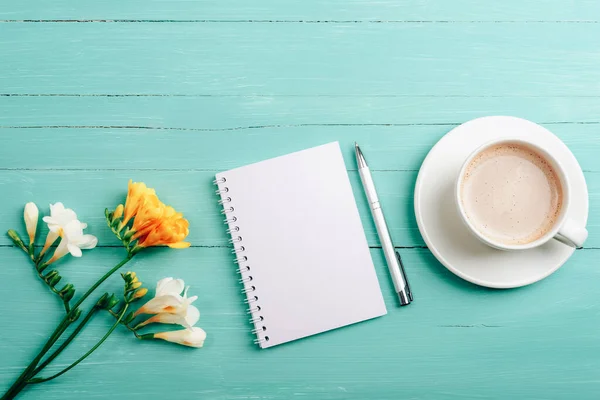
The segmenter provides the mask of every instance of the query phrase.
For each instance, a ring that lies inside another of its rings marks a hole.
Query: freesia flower
[[[50,216],[43,217],[43,221],[48,224],[49,231],[43,248],[39,255],[43,255],[47,250],[58,238],[63,236],[65,226],[72,221],[77,221],[77,215],[73,210],[64,207],[63,203],[59,202],[50,205]],[[87,224],[81,224],[83,229],[87,228]]]
[[[143,314],[157,314],[136,326],[140,328],[151,323],[157,323],[178,324],[190,328],[199,321],[200,314],[199,310],[191,304],[197,299],[197,296],[187,297],[187,292],[189,287],[184,289],[184,281],[180,279],[175,279],[170,277],[160,280],[157,284],[156,293],[154,298],[150,300],[136,311],[134,317]],[[180,295],[183,290],[183,296]]]
[[[162,332],[153,334],[153,339],[160,339],[171,342],[191,347],[202,348],[206,337],[206,332],[202,329],[198,327],[192,327],[194,328],[166,332]]]
[[[125,225],[138,213],[139,209],[143,207],[147,204],[153,205],[159,203],[159,201],[154,189],[149,188],[142,182],[133,182],[130,179],[128,186],[128,192],[124,209],[123,227]],[[115,211],[119,210],[119,206]]]
[[[81,249],[91,249],[97,246],[98,241],[96,237],[92,235],[83,233],[83,229],[88,226],[77,219],[66,224],[62,229],[62,238],[60,243],[51,259],[47,263],[48,265],[52,263],[69,253],[75,257],[81,257],[82,253]]]
[[[134,254],[143,248],[155,246],[168,246],[172,248],[187,248],[191,244],[183,240],[189,235],[189,222],[184,218],[182,213],[177,212],[174,208],[166,205],[159,200],[154,189],[148,188],[143,182],[134,182],[130,180],[128,186],[128,193],[124,207],[121,203],[111,214],[107,212],[109,217],[108,224],[121,240],[120,233],[133,219],[131,226],[122,237],[131,242],[138,240],[133,249]]]
[[[37,226],[39,215],[39,211],[37,207],[34,202],[30,202],[25,205],[24,212],[24,218],[27,232],[29,236],[31,246],[34,243]]]

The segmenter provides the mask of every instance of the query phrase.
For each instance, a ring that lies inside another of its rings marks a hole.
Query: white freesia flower
[[[24,218],[27,232],[29,236],[31,246],[34,243],[37,226],[39,215],[39,211],[37,207],[34,202],[30,202],[25,205],[24,212]]]
[[[172,295],[180,295],[183,291],[185,287],[185,282],[181,279],[175,279],[171,277],[167,277],[162,279],[157,282],[156,291],[155,297],[171,294]]]
[[[66,224],[62,229],[62,239],[54,254],[47,264],[49,264],[59,259],[68,253],[70,253],[75,257],[81,257],[82,253],[81,249],[91,249],[97,246],[98,241],[96,237],[92,235],[83,233],[83,229],[88,225],[75,220]]]
[[[202,329],[198,327],[192,327],[194,328],[174,331],[155,333],[154,336],[155,339],[160,339],[179,344],[191,347],[201,348],[203,345],[206,338],[206,332]]]
[[[187,297],[187,292],[189,287],[184,290],[185,284],[183,280],[169,277],[161,280],[157,283],[156,293],[154,298],[149,301],[136,311],[135,316],[142,314],[157,314],[147,320],[137,325],[137,327],[141,327],[151,323],[157,323],[178,324],[190,328],[199,321],[200,314],[199,310],[191,304],[197,299],[197,296]],[[180,294],[183,290],[183,296]]]
[[[77,214],[71,209],[65,208],[62,202],[58,202],[54,204],[50,204],[50,211],[51,215],[43,218],[43,221],[47,223],[49,230],[44,246],[40,254],[44,254],[47,250],[58,238],[63,236],[65,226],[72,221],[77,221]],[[81,224],[83,229],[87,228],[87,224]]]

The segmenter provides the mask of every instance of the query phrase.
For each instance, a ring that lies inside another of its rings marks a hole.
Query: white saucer
[[[495,116],[476,119],[460,125],[447,134],[431,149],[420,169],[415,189],[415,212],[419,229],[427,245],[436,258],[448,269],[459,277],[476,284],[494,288],[512,288],[530,284],[549,276],[565,263],[574,252],[572,248],[553,240],[538,248],[511,252],[496,250],[482,243],[471,234],[459,218],[453,192],[455,181],[464,160],[478,147],[489,141],[507,136],[522,138],[544,147],[562,163],[570,180],[572,195],[570,207],[568,211],[569,216],[585,225],[588,217],[588,190],[583,173],[575,157],[562,141],[548,130],[532,122],[514,117]]]

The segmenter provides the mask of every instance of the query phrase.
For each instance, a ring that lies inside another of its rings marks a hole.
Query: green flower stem
[[[103,337],[100,341],[95,344],[92,348],[71,365],[59,372],[49,377],[45,378],[34,378],[25,382],[28,383],[35,384],[45,382],[51,380],[60,376],[67,372],[74,367],[84,360],[96,350],[112,333],[120,323],[121,320],[125,314],[129,306],[129,303],[126,303],[117,320],[109,330]]]
[[[56,358],[70,343],[84,327],[91,319],[96,311],[98,311],[98,307],[94,306],[88,312],[84,318],[74,330],[68,338],[63,342],[59,348],[58,348],[45,360],[33,371],[32,376],[34,376],[38,373]]]
[[[43,270],[40,270],[36,267],[37,274],[44,284],[49,287],[52,292],[60,297],[63,303],[65,310],[65,311],[68,315],[70,311],[71,311],[69,301],[65,300],[61,295],[58,289],[48,284],[44,279]]]
[[[32,376],[32,372],[45,354],[52,346],[60,336],[67,328],[70,325],[71,321],[65,316],[50,337],[42,349],[35,358],[3,396],[1,400],[9,400],[14,398],[27,384],[27,380]]]
[[[78,311],[78,307],[107,279],[115,272],[132,259],[133,255],[128,251],[127,257],[106,273],[84,294],[64,317],[46,343],[40,352],[8,390],[2,397],[1,400],[8,400],[12,399],[27,385],[29,380],[34,376],[33,372],[43,357],[50,349],[68,327],[76,318]]]
[[[127,257],[110,270],[93,285],[75,304],[72,308],[73,311],[78,308],[98,287],[115,272],[132,259],[133,255],[128,253]]]
[[[128,324],[122,321],[120,323],[133,333],[138,339],[141,337],[136,331],[136,328],[132,327]],[[113,317],[118,318],[119,316],[118,314],[111,310],[108,310],[108,311]]]

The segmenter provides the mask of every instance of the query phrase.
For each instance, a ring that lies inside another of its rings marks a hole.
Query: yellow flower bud
[[[138,290],[134,293],[133,299],[137,299],[141,298],[147,294],[148,290],[147,288],[142,288]]]
[[[113,220],[121,218],[122,214],[123,216],[124,206],[121,204],[119,204],[116,208],[113,214]]]
[[[141,287],[142,286],[142,282],[136,281],[138,282],[132,282],[131,284],[131,288],[133,289],[137,289]]]

